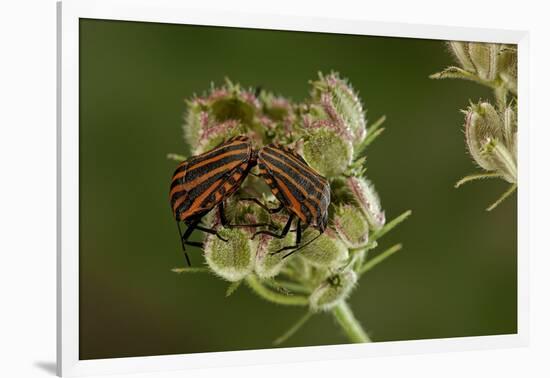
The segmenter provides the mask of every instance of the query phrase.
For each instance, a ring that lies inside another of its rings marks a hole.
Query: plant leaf
[[[396,244],[372,258],[367,261],[360,269],[358,273],[361,275],[374,267],[395,253],[402,249],[402,244]]]
[[[228,287],[226,290],[225,296],[228,297],[234,293],[238,288],[240,285],[242,281],[242,280],[240,281],[232,282]]]
[[[490,211],[491,211],[495,208],[508,197],[517,189],[517,184],[512,184],[509,189],[505,192],[492,204],[485,210]]]
[[[403,213],[386,224],[372,235],[370,239],[371,243],[380,238],[392,229],[394,228],[401,223],[406,219],[412,214],[412,210],[408,210]]]
[[[209,269],[205,267],[183,267],[181,268],[173,268],[171,271],[179,274],[184,273],[205,273],[209,272]]]
[[[186,158],[184,155],[173,153],[168,153],[166,157],[167,159],[176,161],[181,162],[187,160],[187,156]]]
[[[313,314],[311,314],[313,313],[308,311],[305,315],[300,318],[293,326],[282,335],[273,341],[273,345],[279,345],[286,341],[287,340],[292,336],[310,319]]]
[[[498,173],[481,173],[477,174],[473,174],[466,176],[461,179],[455,184],[455,188],[458,188],[464,184],[468,182],[481,179],[494,178],[499,178],[502,176]]]

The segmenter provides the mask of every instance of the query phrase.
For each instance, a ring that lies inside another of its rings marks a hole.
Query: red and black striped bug
[[[224,213],[224,200],[236,192],[245,179],[250,170],[257,162],[257,153],[252,147],[250,139],[245,136],[238,136],[232,138],[209,151],[193,157],[179,164],[173,175],[169,195],[172,211],[177,223],[182,246],[188,265],[190,261],[184,245],[202,246],[202,243],[187,241],[195,229],[212,234],[225,241],[216,230],[200,225],[202,218],[214,208],[218,207],[222,225],[228,227],[245,227],[270,226],[266,223],[242,225],[229,224]],[[180,225],[182,221],[189,227],[183,234]]]
[[[310,167],[301,156],[290,149],[274,144],[270,144],[259,151],[257,158],[259,173],[264,179],[280,203],[279,207],[271,209],[254,198],[246,198],[242,200],[253,201],[273,214],[285,208],[290,214],[286,224],[280,234],[265,230],[258,231],[253,235],[263,234],[282,239],[288,234],[295,216],[297,220],[295,245],[284,247],[273,253],[278,253],[285,250],[293,250],[283,257],[286,257],[309,244],[319,237],[327,227],[328,219],[328,207],[330,203],[330,187],[329,182]],[[319,235],[305,243],[301,246],[302,231],[311,226],[319,231]]]

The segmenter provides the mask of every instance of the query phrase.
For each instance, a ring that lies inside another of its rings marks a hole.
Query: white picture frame
[[[377,36],[510,43],[518,44],[518,97],[522,99],[518,114],[519,130],[519,179],[526,188],[529,184],[528,121],[529,34],[524,31],[519,31],[373,22],[330,18],[311,18],[270,14],[249,14],[238,12],[214,12],[187,8],[176,1],[165,0],[133,1],[112,0],[108,2],[73,0],[58,3],[58,71],[57,194],[58,198],[57,231],[57,299],[57,371],[60,376],[72,376],[177,370],[204,367],[216,367],[315,360],[356,358],[373,356],[526,346],[528,342],[528,213],[527,190],[518,190],[518,315],[517,334],[428,340],[273,349],[91,360],[79,360],[79,253],[79,124],[79,18],[86,18],[234,27],[351,34]]]

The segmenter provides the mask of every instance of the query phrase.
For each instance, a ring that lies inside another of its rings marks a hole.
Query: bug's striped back
[[[326,227],[328,219],[328,207],[330,203],[330,186],[327,180],[311,168],[300,155],[289,149],[278,145],[271,144],[261,149],[258,154],[258,165],[262,176],[270,187],[272,192],[285,207],[289,211],[296,215],[304,224],[317,228],[322,232]]]
[[[237,190],[244,180],[251,167],[256,163],[250,140],[245,135],[232,138],[209,151],[193,157],[181,163],[176,169],[173,175],[169,194],[172,210],[176,220],[183,221],[195,217],[199,217],[205,214]]]

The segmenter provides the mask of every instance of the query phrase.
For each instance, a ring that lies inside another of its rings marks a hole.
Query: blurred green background
[[[465,150],[460,109],[467,106],[468,100],[491,99],[490,90],[465,81],[433,81],[427,76],[453,63],[442,41],[127,22],[80,19],[80,359],[86,359],[267,348],[303,314],[304,309],[281,307],[257,298],[244,286],[229,298],[225,298],[227,283],[210,275],[177,275],[169,270],[185,264],[168,201],[168,187],[176,163],[165,158],[168,152],[187,153],[181,130],[184,99],[208,89],[212,81],[220,85],[226,76],[246,86],[259,86],[300,101],[308,95],[310,79],[315,79],[318,71],[338,70],[360,93],[372,121],[384,114],[388,116],[386,133],[369,148],[368,175],[378,188],[388,220],[410,208],[414,216],[382,240],[380,250],[401,241],[405,249],[364,276],[349,302],[374,341],[403,340],[516,333],[516,240],[516,199],[515,195],[489,214],[484,209],[508,187],[502,181],[473,182],[456,191],[452,186],[456,180],[477,170]],[[301,346],[346,343],[346,339],[328,314],[316,316],[283,346]],[[201,259],[199,249],[190,252],[196,267]]]

